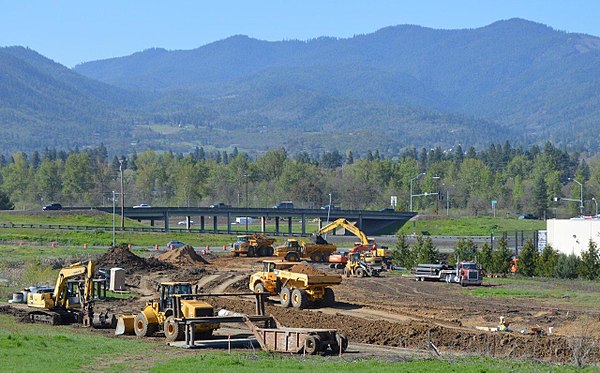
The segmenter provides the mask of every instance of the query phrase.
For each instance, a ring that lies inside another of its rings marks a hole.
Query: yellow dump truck
[[[270,261],[263,261],[263,270],[250,276],[249,285],[250,290],[260,293],[267,292],[273,295],[279,295],[281,304],[285,307],[293,306],[297,308],[306,308],[311,305],[322,306],[332,306],[335,302],[335,295],[331,286],[341,284],[342,278],[339,274],[331,275],[303,264],[269,260]]]
[[[272,246],[276,240],[264,234],[254,234],[250,235],[243,235],[237,236],[237,241],[232,246],[231,251],[234,256],[246,255],[250,257],[259,256],[272,256],[274,252],[274,248]]]
[[[288,239],[285,245],[279,246],[275,249],[275,255],[288,261],[292,261],[297,262],[301,260],[310,260],[314,262],[328,262],[329,255],[330,255],[337,250],[336,246],[332,244],[307,243],[293,239]]]

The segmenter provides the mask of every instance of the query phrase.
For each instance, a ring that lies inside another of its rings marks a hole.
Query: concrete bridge
[[[124,216],[131,219],[149,221],[152,227],[156,221],[163,221],[165,231],[169,231],[169,221],[173,218],[178,218],[186,222],[185,229],[206,233],[233,233],[236,218],[245,218],[260,219],[260,232],[279,234],[292,234],[294,224],[301,224],[300,235],[307,235],[306,222],[311,219],[319,219],[319,228],[326,224],[328,216],[328,209],[311,209],[251,208],[221,207],[217,208],[203,207],[161,207],[139,208],[125,207]],[[361,210],[335,210],[329,212],[329,222],[342,217],[355,223],[364,233],[370,236],[389,234],[395,234],[397,230],[416,214],[412,212],[399,212],[387,209],[381,211]],[[95,207],[95,209],[112,213],[112,207]],[[274,227],[271,231],[267,230],[267,222],[274,222]],[[199,221],[195,221],[196,228],[192,228],[191,220],[197,217]],[[120,207],[115,211],[120,215]]]

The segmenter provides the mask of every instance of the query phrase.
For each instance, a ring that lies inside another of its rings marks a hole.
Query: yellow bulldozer
[[[120,315],[117,324],[115,335],[134,334],[140,337],[151,336],[158,332],[163,332],[165,337],[168,341],[178,341],[184,338],[183,318],[206,317],[214,317],[214,308],[209,303],[193,299],[192,286],[189,282],[164,282],[159,285],[159,299],[148,301],[144,309],[138,315]],[[194,334],[202,340],[212,336],[213,331],[219,328],[219,323],[199,323],[194,326]]]

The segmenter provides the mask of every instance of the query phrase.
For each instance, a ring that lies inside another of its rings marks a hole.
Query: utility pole
[[[124,193],[123,170],[123,163],[124,159],[119,159],[120,182],[121,198],[121,229],[123,232],[125,224],[124,215],[124,206],[125,202]]]

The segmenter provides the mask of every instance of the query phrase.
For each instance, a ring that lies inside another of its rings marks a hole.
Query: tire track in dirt
[[[224,293],[229,286],[247,277],[247,275],[243,274],[240,274],[236,275],[229,275],[227,280],[226,280],[222,282],[217,286],[212,289],[212,292],[217,293]]]

